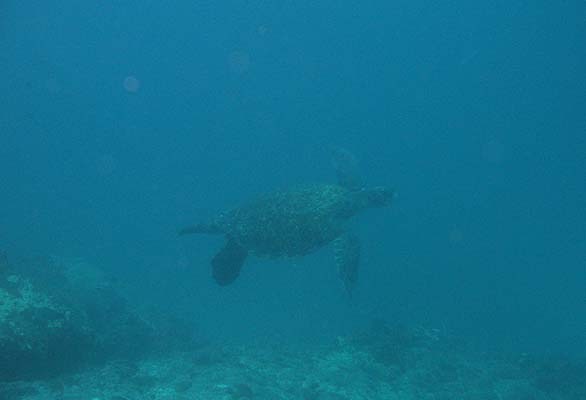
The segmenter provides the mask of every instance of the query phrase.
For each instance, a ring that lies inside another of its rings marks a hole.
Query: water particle
[[[136,93],[140,88],[140,81],[134,76],[128,76],[124,79],[123,84],[124,88],[127,92],[132,93]]]

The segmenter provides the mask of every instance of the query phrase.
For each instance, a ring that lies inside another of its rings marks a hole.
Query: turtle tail
[[[224,234],[223,230],[215,223],[201,223],[186,227],[180,230],[179,230],[178,234],[181,236],[191,234]]]

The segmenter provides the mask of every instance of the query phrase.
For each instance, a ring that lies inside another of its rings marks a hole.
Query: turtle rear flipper
[[[338,184],[343,187],[352,191],[361,189],[363,186],[358,165],[358,160],[352,153],[345,149],[338,147],[332,147],[330,148],[333,166],[337,176]]]
[[[358,271],[360,260],[360,242],[356,235],[348,233],[338,238],[334,242],[334,248],[335,260],[338,267],[339,275],[344,284],[347,293],[350,297],[358,281]]]
[[[242,266],[249,252],[232,239],[229,239],[223,248],[216,254],[212,260],[212,276],[219,285],[224,286],[231,284],[239,275]]]

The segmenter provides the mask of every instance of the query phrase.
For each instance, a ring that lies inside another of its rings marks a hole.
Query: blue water
[[[0,7],[0,183],[0,245],[6,253],[20,256],[51,255],[82,257],[130,286],[134,297],[191,319],[203,336],[239,340],[271,337],[308,340],[348,333],[373,318],[452,331],[486,347],[584,356],[586,344],[586,3],[582,1],[425,2],[421,1],[321,2],[202,1],[40,2],[33,4],[5,0]],[[393,186],[399,197],[390,209],[369,211],[355,219],[363,250],[359,287],[352,301],[346,298],[329,249],[295,260],[248,260],[240,278],[230,287],[218,288],[210,278],[209,261],[222,245],[220,237],[177,238],[177,229],[238,205],[260,193],[305,182],[334,182],[329,146],[346,148],[358,157],[365,184]]]

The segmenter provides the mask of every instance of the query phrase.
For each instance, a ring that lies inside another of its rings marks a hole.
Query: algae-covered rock
[[[87,357],[87,353],[82,349],[90,349],[93,344],[93,332],[88,323],[87,317],[81,310],[54,301],[49,295],[38,290],[29,280],[17,275],[8,275],[0,285],[0,378],[21,377],[40,373],[47,368],[57,368],[65,366],[73,357],[81,361]]]
[[[69,293],[69,301],[75,301],[83,310],[94,333],[95,344],[103,358],[115,356],[120,357],[133,357],[146,350],[152,341],[153,328],[128,307],[126,299],[122,293],[100,269],[82,260],[69,260],[52,260],[58,264]]]
[[[0,381],[28,378],[74,369],[89,362],[95,362],[114,357],[130,357],[148,349],[151,328],[127,308],[123,297],[98,269],[86,263],[75,261],[37,260],[16,266],[4,262],[0,278]]]

